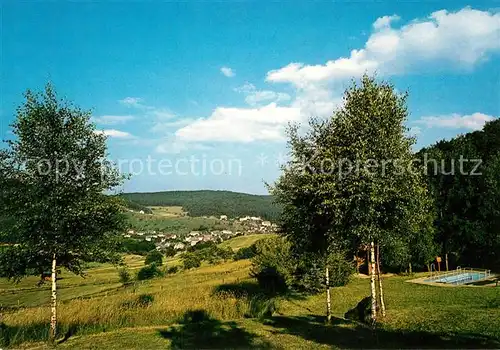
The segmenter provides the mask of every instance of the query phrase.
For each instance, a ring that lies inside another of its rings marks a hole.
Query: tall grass
[[[133,326],[166,325],[174,323],[189,310],[204,309],[211,317],[221,320],[233,320],[253,313],[251,301],[236,296],[230,293],[213,293],[215,286],[225,282],[235,281],[248,276],[248,262],[235,262],[227,264],[225,271],[218,266],[212,266],[125,287],[116,288],[114,292],[87,298],[77,298],[60,303],[58,311],[58,332],[59,336],[106,331],[112,329]],[[20,308],[13,312],[8,312],[3,315],[3,325],[0,331],[0,346],[12,346],[27,341],[39,341],[47,339],[50,310],[48,306]],[[145,293],[151,295],[152,301],[145,304],[136,301]],[[235,265],[232,272],[231,265]]]

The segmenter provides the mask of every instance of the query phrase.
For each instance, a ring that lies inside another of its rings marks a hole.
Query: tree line
[[[245,216],[258,216],[270,220],[276,220],[279,216],[280,210],[279,206],[275,205],[271,196],[263,195],[255,195],[226,191],[218,191],[202,190],[200,191],[171,191],[147,193],[128,193],[122,194],[122,197],[135,203],[145,206],[182,206],[184,210],[191,216],[215,216],[226,215],[233,218]]]

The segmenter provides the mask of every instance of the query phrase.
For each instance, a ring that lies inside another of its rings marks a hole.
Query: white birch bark
[[[57,286],[56,259],[56,255],[54,254],[52,262],[52,268],[51,281],[52,285],[51,292],[52,290],[51,299],[51,313],[50,332],[49,337],[50,335],[50,341],[54,342],[56,336],[57,314]]]
[[[372,322],[375,322],[377,317],[377,313],[376,309],[377,305],[376,286],[375,281],[375,250],[374,243],[372,240],[370,247],[370,275],[371,297],[371,314]]]
[[[326,288],[326,292],[327,310],[327,322],[330,323],[331,321],[331,299],[330,290],[329,273],[329,269],[327,265],[325,269]]]
[[[381,247],[377,246],[377,273],[379,286],[380,302],[380,308],[382,316],[385,317],[386,315],[385,304],[383,292],[383,288],[381,276],[380,263],[380,248]]]

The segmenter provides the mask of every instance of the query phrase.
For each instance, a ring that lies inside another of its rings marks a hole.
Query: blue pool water
[[[431,278],[424,281],[428,282],[446,283],[450,284],[459,285],[468,283],[481,280],[487,277],[487,274],[483,272],[463,272],[465,273],[456,274],[448,276],[443,276],[439,278]]]

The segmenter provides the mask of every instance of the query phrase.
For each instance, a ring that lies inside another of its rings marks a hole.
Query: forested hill
[[[238,217],[247,215],[254,216],[259,216],[271,220],[276,219],[279,213],[279,208],[274,204],[271,196],[267,195],[255,195],[226,191],[199,190],[201,191],[171,191],[147,193],[126,193],[121,195],[134,203],[146,206],[182,206],[184,210],[188,212],[190,216],[213,216],[226,215],[229,217]]]

